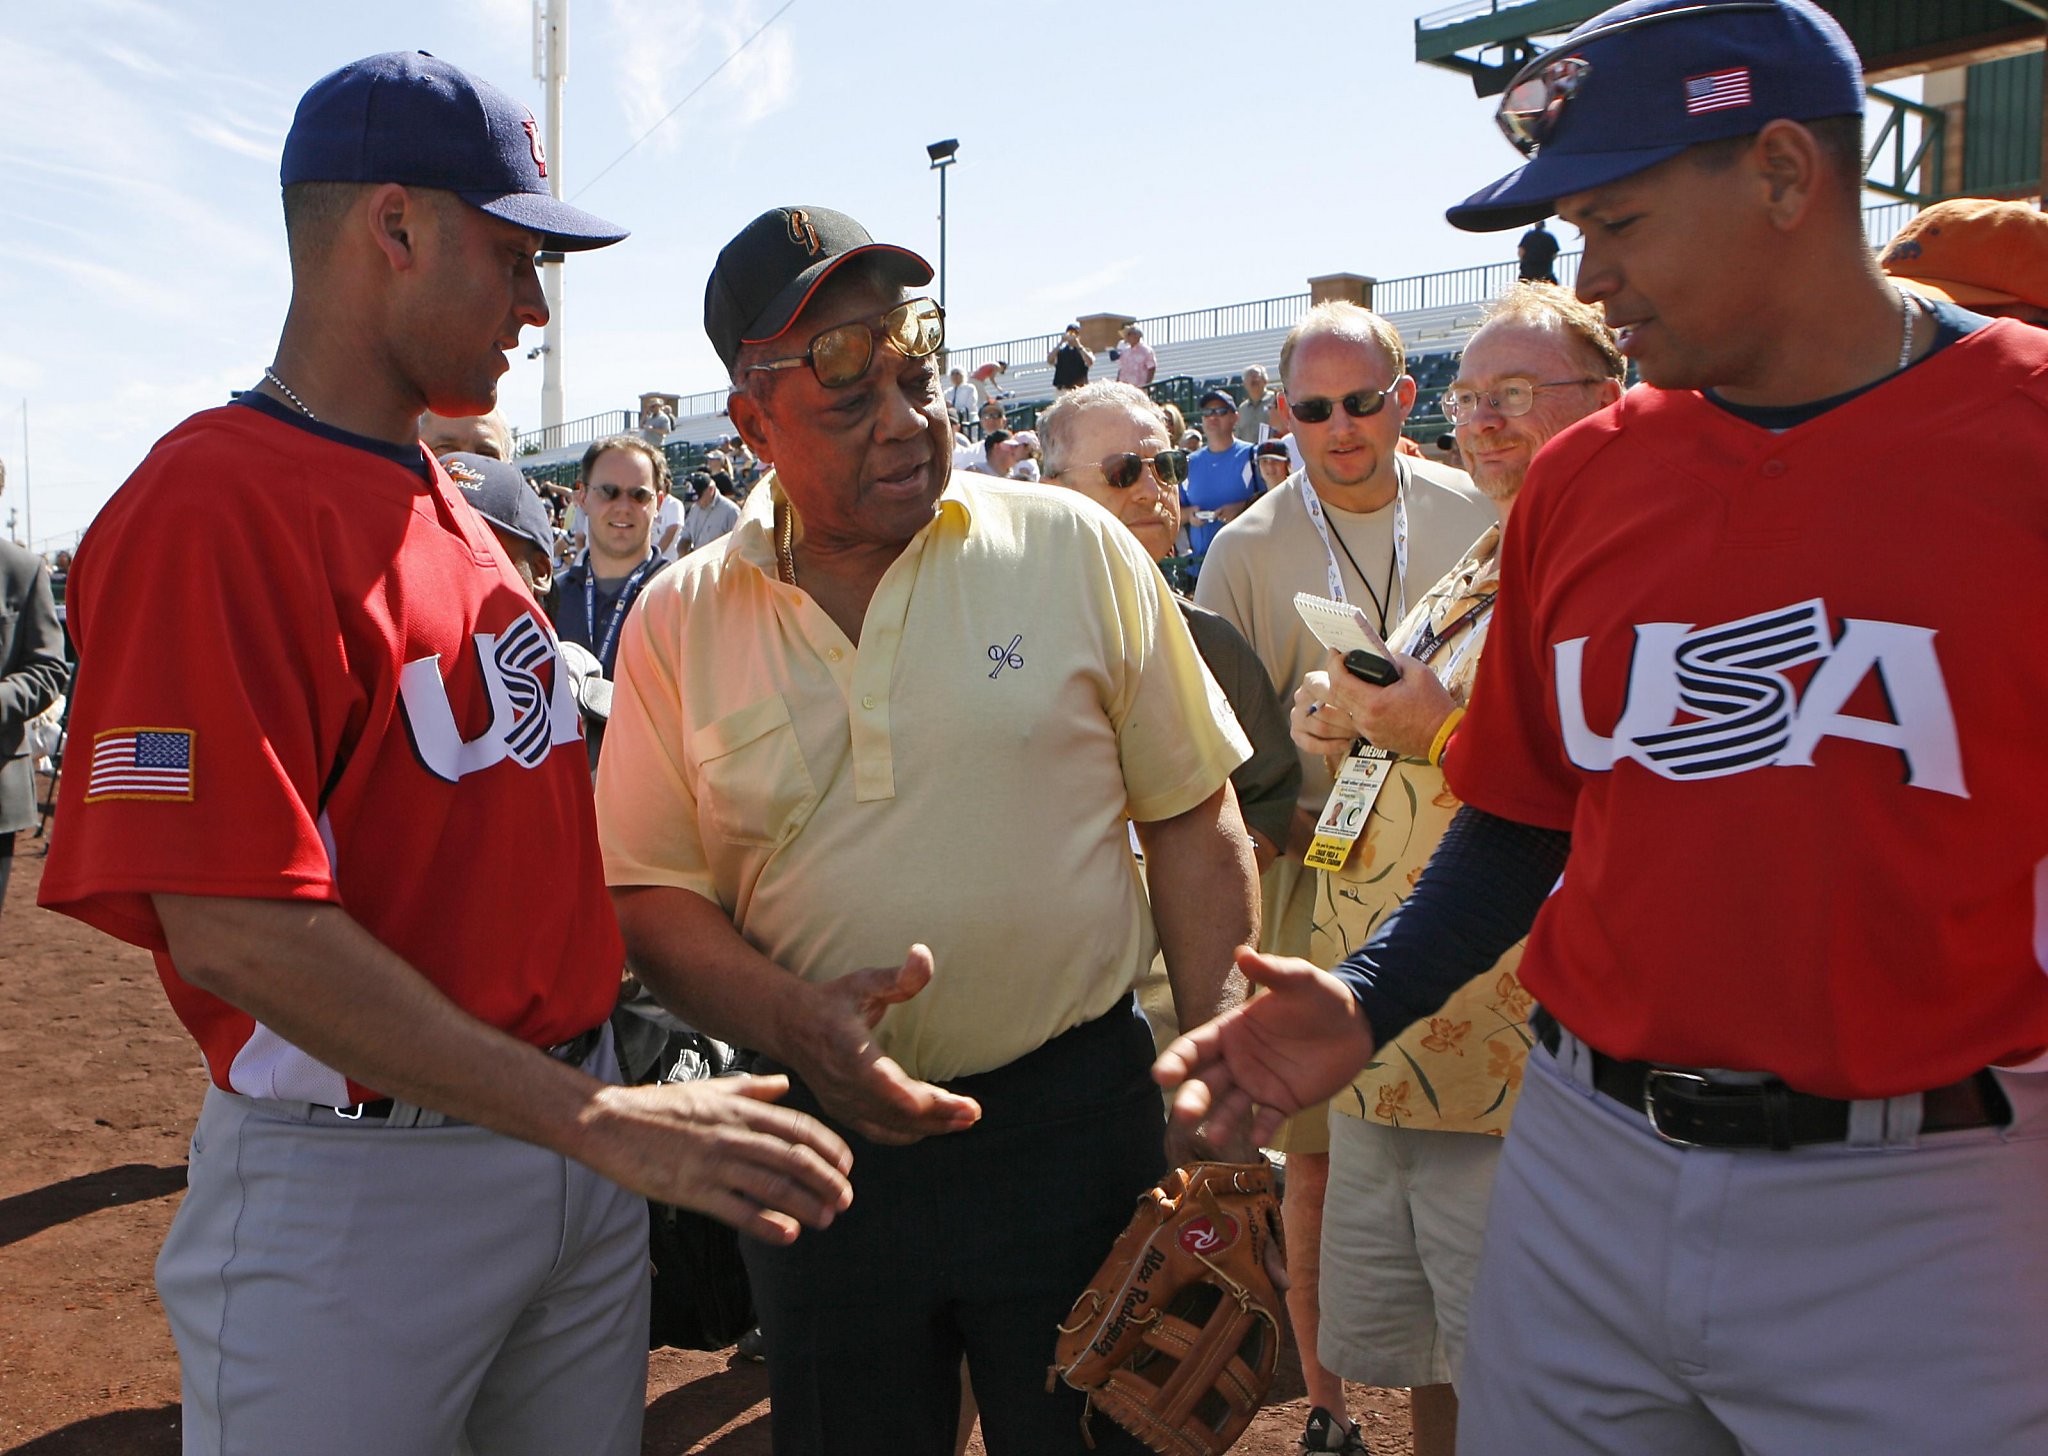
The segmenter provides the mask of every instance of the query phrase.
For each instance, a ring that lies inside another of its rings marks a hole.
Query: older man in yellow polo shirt
[[[1069,492],[954,475],[937,361],[943,318],[931,300],[905,295],[932,275],[915,254],[874,243],[854,220],[818,207],[765,212],[722,251],[707,291],[706,328],[733,377],[733,423],[773,470],[729,538],[654,581],[626,629],[598,800],[606,866],[637,971],[673,1010],[793,1075],[790,1103],[843,1129],[855,1151],[854,1206],[792,1259],[755,1244],[746,1251],[768,1350],[777,1453],[951,1453],[964,1355],[991,1452],[1083,1452],[1080,1394],[1044,1389],[1055,1327],[1166,1160],[1149,1036],[1130,991],[1159,946],[1183,1024],[1197,1024],[1223,1001],[1234,948],[1257,938],[1255,864],[1227,778],[1250,751],[1152,563],[1112,516]],[[1149,905],[1129,851],[1130,821],[1154,867]],[[1094,1422],[1097,1450],[1142,1451],[1109,1421]]]

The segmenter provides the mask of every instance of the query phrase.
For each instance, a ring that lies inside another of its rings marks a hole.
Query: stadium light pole
[[[533,0],[534,75],[543,84],[544,104],[542,149],[546,155],[545,172],[551,193],[556,200],[562,199],[563,110],[568,52],[568,0]],[[563,254],[549,250],[538,255],[542,285],[550,315],[539,351],[543,358],[542,429],[553,431],[563,423],[564,327]]]
[[[958,139],[948,139],[929,144],[926,149],[930,162],[930,169],[939,173],[939,303],[943,312],[946,302],[946,172],[955,161],[959,145]]]

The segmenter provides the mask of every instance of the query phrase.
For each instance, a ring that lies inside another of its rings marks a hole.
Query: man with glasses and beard
[[[1148,1033],[1131,988],[1160,945],[1184,1025],[1222,1002],[1233,948],[1257,935],[1256,870],[1228,778],[1249,750],[1152,562],[1118,522],[1067,492],[953,473],[937,358],[944,333],[926,262],[826,208],[773,208],[723,249],[706,290],[706,330],[732,378],[731,419],[771,469],[731,536],[656,579],[626,627],[598,800],[607,873],[641,980],[679,1016],[790,1071],[793,1103],[843,1130],[855,1149],[857,1196],[830,1239],[794,1261],[752,1241],[745,1250],[767,1347],[777,1453],[952,1453],[964,1356],[991,1451],[1084,1452],[1082,1393],[1044,1384],[1054,1330],[1167,1160]],[[1149,906],[1131,867],[1130,821],[1155,872]],[[1097,1448],[1137,1453],[1136,1439],[1097,1420]]]
[[[1195,600],[1235,624],[1256,648],[1277,690],[1287,694],[1323,661],[1324,649],[1296,612],[1294,596],[1302,592],[1357,604],[1383,637],[1496,519],[1494,509],[1461,472],[1397,453],[1401,427],[1416,396],[1399,333],[1377,315],[1350,303],[1324,303],[1312,310],[1282,344],[1280,374],[1305,468],[1249,506],[1214,539],[1197,584]],[[1289,1157],[1285,1200],[1290,1280],[1289,1303],[1312,1405],[1311,1449],[1343,1449],[1347,1431],[1341,1379],[1316,1362],[1317,1264],[1329,1133],[1320,1104],[1289,1123],[1280,1144]],[[1312,907],[1326,886],[1302,861],[1334,779],[1321,754],[1302,753],[1303,789],[1286,853],[1265,876],[1265,949],[1276,955],[1306,956],[1309,946]]]
[[[1401,911],[1334,975],[1303,962],[1243,961],[1272,991],[1170,1048],[1159,1068],[1182,1118],[1228,1134],[1325,1095],[1526,933],[1520,978],[1540,1004],[1514,1126],[1496,1174],[1461,1389],[1460,1448],[1473,1456],[1573,1453],[2035,1452],[2048,1440],[2048,1300],[2048,995],[2041,933],[2048,867],[2048,514],[2039,474],[2048,446],[2048,337],[1900,291],[1878,271],[1862,227],[1863,67],[1840,23],[1811,0],[1637,0],[1592,19],[1511,79],[1498,118],[1528,162],[1450,210],[1454,225],[1498,231],[1553,211],[1584,234],[1577,293],[1600,306],[1645,383],[1545,445],[1514,507],[1494,614],[1469,713],[1448,739],[1447,783],[1464,803]]]

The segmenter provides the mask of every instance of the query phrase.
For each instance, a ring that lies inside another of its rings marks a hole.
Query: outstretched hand
[[[1239,1145],[1246,1136],[1258,1146],[1267,1143],[1288,1115],[1328,1098],[1348,1083],[1370,1060],[1375,1047],[1370,1030],[1350,990],[1335,977],[1304,960],[1269,956],[1240,948],[1235,963],[1261,993],[1172,1042],[1154,1064],[1153,1079],[1174,1092],[1170,1115],[1174,1126],[1215,1146]]]
[[[927,1136],[964,1130],[979,1120],[981,1109],[974,1100],[912,1077],[878,1048],[871,1033],[889,1006],[910,1000],[931,981],[935,966],[929,947],[916,943],[900,968],[869,968],[813,987],[812,1020],[796,1035],[792,1064],[824,1108],[863,1136],[882,1144],[908,1144]]]
[[[593,1166],[625,1187],[658,1201],[700,1210],[763,1242],[788,1244],[803,1227],[824,1228],[850,1204],[852,1155],[845,1142],[822,1123],[798,1111],[772,1105],[789,1089],[787,1077],[742,1076],[672,1084],[604,1088],[598,1099],[605,1136],[602,1153],[589,1159]]]

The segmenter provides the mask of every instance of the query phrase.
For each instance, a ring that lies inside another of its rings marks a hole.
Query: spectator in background
[[[683,549],[683,529],[684,503],[673,489],[663,492],[652,528],[653,546],[656,553],[666,564],[678,559]]]
[[[1056,392],[1076,388],[1087,382],[1088,372],[1094,361],[1094,355],[1081,344],[1079,323],[1069,323],[1061,338],[1047,357],[1047,362],[1053,369],[1053,386]]]
[[[1324,650],[1293,607],[1300,591],[1357,604],[1383,638],[1498,517],[1465,475],[1400,453],[1396,442],[1416,395],[1399,332],[1382,318],[1354,304],[1331,302],[1314,307],[1281,347],[1280,373],[1306,468],[1250,506],[1211,546],[1197,585],[1196,600],[1229,618],[1253,643],[1277,688],[1288,689],[1323,664]],[[1289,1162],[1284,1207],[1291,1286],[1287,1298],[1312,1407],[1309,1449],[1342,1449],[1348,1422],[1341,1379],[1314,1359],[1319,1321],[1317,1286],[1323,1193],[1329,1171],[1327,1106],[1319,1104],[1290,1120],[1278,1135]],[[1304,783],[1289,851],[1267,876],[1264,950],[1281,955],[1306,955],[1318,882],[1303,860],[1334,779],[1320,755],[1302,755]]]
[[[1009,368],[1007,361],[997,361],[979,366],[973,371],[972,381],[986,402],[1007,397],[1007,391],[1000,386],[1000,381]]]
[[[684,539],[680,552],[687,554],[727,535],[738,522],[738,507],[720,491],[712,475],[699,471],[686,475],[684,493],[690,501],[684,523]]]
[[[1294,468],[1290,454],[1285,443],[1280,440],[1269,440],[1255,447],[1254,456],[1255,464],[1264,488],[1270,490],[1282,484],[1292,472]]]
[[[1148,388],[1155,378],[1157,366],[1155,350],[1143,342],[1142,330],[1133,322],[1123,330],[1121,349],[1111,349],[1110,358],[1117,363],[1117,381],[1142,389]]]
[[[967,380],[963,370],[957,367],[950,370],[950,387],[946,396],[948,412],[956,431],[964,431],[974,417],[978,400],[978,392]]]
[[[658,450],[664,447],[668,435],[675,425],[675,420],[666,403],[656,398],[643,413],[642,423],[647,441]]]
[[[12,867],[16,834],[39,822],[32,759],[28,746],[28,723],[50,706],[64,689],[68,674],[62,629],[58,622],[48,568],[38,555],[10,542],[0,541],[0,903],[4,903]],[[5,490],[5,465],[0,463],[0,492]]]
[[[1034,431],[1018,431],[1010,438],[1016,454],[1008,474],[1008,478],[1036,483],[1042,478],[1039,461],[1040,447],[1040,437]]]
[[[1524,281],[1558,284],[1553,265],[1561,247],[1556,238],[1548,231],[1544,219],[1539,219],[1520,239],[1517,246],[1519,280]]]
[[[2012,317],[2034,326],[2048,326],[2048,217],[2029,203],[1956,198],[1934,204],[1918,213],[1884,249],[1880,266],[1899,286],[1926,296],[1955,303],[1981,315]]]
[[[1011,433],[1005,430],[995,430],[986,435],[979,445],[982,454],[980,459],[964,468],[975,473],[981,473],[1005,479],[1020,456],[1020,449]]]
[[[1252,466],[1252,446],[1234,437],[1239,415],[1235,399],[1222,389],[1212,389],[1201,397],[1204,447],[1191,456],[1183,503],[1193,511],[1196,519],[1190,529],[1191,547],[1196,554],[1204,553],[1225,524],[1235,518],[1266,489]]]
[[[562,574],[555,624],[561,640],[582,645],[597,658],[606,679],[613,679],[620,634],[636,598],[664,564],[653,539],[655,521],[670,491],[667,458],[639,435],[621,434],[594,442],[584,453],[576,496],[588,519],[590,531],[586,558]],[[592,731],[589,743],[590,763],[596,766],[603,733]]]
[[[429,452],[438,458],[457,451],[479,454],[503,461],[514,459],[514,442],[512,432],[501,412],[493,410],[487,414],[454,418],[444,417],[428,411],[420,415],[417,427],[419,438]]]
[[[1284,432],[1270,429],[1269,415],[1273,398],[1268,394],[1268,375],[1259,364],[1249,364],[1242,371],[1245,398],[1239,408],[1237,421],[1233,432],[1236,438],[1248,444],[1259,445],[1271,434]]]
[[[1189,428],[1183,415],[1178,406],[1168,401],[1156,401],[1167,423],[1169,441],[1178,442],[1183,440]]]
[[[491,456],[472,452],[452,452],[442,458],[444,468],[472,506],[482,515],[523,581],[552,618],[553,530],[540,495],[515,466]]]

